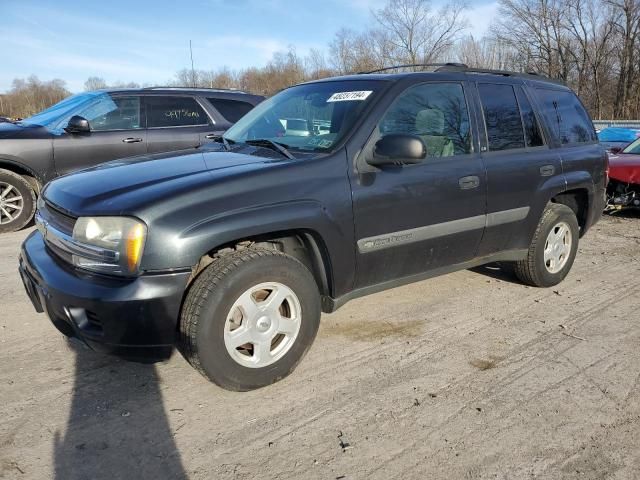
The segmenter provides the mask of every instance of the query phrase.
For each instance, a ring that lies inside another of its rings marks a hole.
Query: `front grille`
[[[93,328],[97,330],[102,330],[102,323],[97,314],[94,312],[87,310],[85,312],[88,324],[89,325]]]
[[[38,214],[46,224],[63,233],[69,236],[72,236],[74,227],[77,219],[60,210],[60,209],[46,201],[40,203]],[[45,243],[48,249],[55,255],[68,263],[72,263],[72,255],[68,252],[62,249],[54,243],[45,238]]]
[[[63,250],[54,244],[50,242],[45,240],[45,244],[48,250],[61,259],[70,264],[74,262],[71,254]]]
[[[42,218],[49,224],[58,230],[68,235],[72,235],[77,218],[76,218],[65,213],[50,203],[45,201],[44,206],[40,208],[39,212]]]

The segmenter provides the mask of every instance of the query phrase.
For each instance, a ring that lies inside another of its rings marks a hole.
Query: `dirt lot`
[[[21,479],[300,478],[340,479],[437,478],[457,479],[488,478],[595,478],[640,479],[640,216],[632,216],[605,218],[583,240],[572,274],[557,288],[542,290],[522,286],[500,272],[487,269],[461,272],[353,301],[335,314],[325,316],[316,343],[295,374],[274,386],[248,393],[228,393],[205,381],[178,355],[162,365],[134,365],[71,346],[28,302],[16,271],[18,247],[28,232],[1,236],[0,250],[0,477]]]

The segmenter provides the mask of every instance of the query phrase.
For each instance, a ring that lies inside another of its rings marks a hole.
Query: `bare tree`
[[[70,95],[70,93],[65,87],[65,82],[59,79],[47,81],[40,81],[37,77],[33,75],[26,79],[13,79],[12,88],[3,96],[2,105],[3,113],[11,117],[21,118],[30,116],[46,108]]]
[[[455,53],[455,58],[460,62],[472,67],[502,70],[511,70],[518,69],[517,58],[517,51],[513,49],[510,45],[498,39],[487,37],[477,40],[473,36],[469,36],[462,39],[456,44]]]
[[[637,87],[639,71],[637,63],[638,51],[640,47],[640,0],[606,0],[605,3],[611,6],[620,14],[615,25],[617,36],[617,53],[619,64],[619,70],[614,107],[614,116],[623,117],[630,115],[629,105],[633,87]]]
[[[494,38],[512,47],[517,53],[519,66],[524,70],[535,70],[552,77],[567,80],[569,75],[570,65],[567,53],[570,47],[568,35],[564,28],[564,23],[566,12],[564,0],[499,0],[499,20],[492,25],[492,30]]]
[[[588,101],[597,118],[602,118],[603,110],[603,79],[607,77],[612,68],[611,61],[614,45],[615,26],[619,19],[619,13],[609,6],[597,0],[568,0],[567,29],[575,40],[575,47],[570,53],[574,59],[578,75],[576,86],[576,91]]]
[[[333,40],[330,45],[330,54],[334,68],[340,73],[345,74],[374,70],[385,66],[385,56],[388,55],[388,43],[383,32],[376,30],[370,30],[360,33],[347,29],[341,29],[335,35]]]
[[[84,87],[85,91],[91,91],[95,90],[104,89],[108,87],[104,79],[100,77],[92,76],[87,79],[84,83]]]
[[[442,58],[453,46],[467,26],[462,14],[466,7],[464,3],[456,1],[446,4],[438,10],[434,10],[429,0],[389,0],[385,7],[373,13],[375,19],[381,28],[386,34],[385,38],[391,46],[388,53],[390,61],[396,63],[408,63],[412,64],[433,62]]]

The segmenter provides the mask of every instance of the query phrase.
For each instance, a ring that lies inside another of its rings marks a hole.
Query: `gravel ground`
[[[549,289],[527,288],[496,269],[482,268],[448,275],[352,301],[336,313],[324,316],[318,338],[306,358],[292,376],[270,387],[247,393],[229,393],[205,381],[177,353],[169,362],[156,365],[133,364],[96,354],[68,343],[28,302],[16,270],[18,249],[28,230],[0,237],[0,477],[12,479],[170,479],[285,478],[335,479],[444,478],[640,479],[640,254],[640,214],[604,218],[582,241],[573,271],[560,286]]]

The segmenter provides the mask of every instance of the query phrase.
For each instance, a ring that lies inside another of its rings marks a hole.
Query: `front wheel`
[[[574,211],[565,205],[551,203],[545,208],[529,248],[527,258],[515,263],[514,270],[517,277],[523,282],[530,285],[540,287],[550,287],[558,284],[567,276],[573,264],[577,252],[579,237],[579,226]]]
[[[0,169],[0,233],[4,233],[18,231],[31,221],[35,211],[36,201],[36,196],[34,191],[30,184],[21,176],[8,170]]]
[[[229,390],[246,391],[271,384],[288,375],[303,357],[315,338],[320,321],[320,298],[318,288],[311,272],[299,261],[279,251],[263,248],[247,248],[218,258],[199,275],[189,290],[182,309],[179,348],[185,357],[200,373],[220,386]]]

